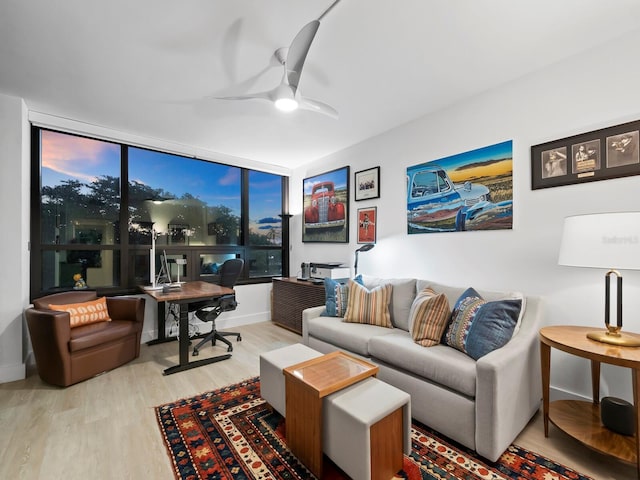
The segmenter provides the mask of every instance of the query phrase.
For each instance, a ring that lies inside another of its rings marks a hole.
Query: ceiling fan
[[[306,58],[322,19],[340,0],[335,0],[333,4],[328,8],[324,12],[319,18],[308,23],[300,30],[291,43],[289,47],[283,47],[276,50],[273,55],[284,68],[284,72],[280,84],[274,88],[267,91],[237,96],[219,97],[213,98],[225,100],[266,100],[271,102],[281,111],[289,112],[300,108],[324,114],[334,118],[338,118],[338,112],[331,106],[323,102],[305,97],[300,93],[299,84]]]

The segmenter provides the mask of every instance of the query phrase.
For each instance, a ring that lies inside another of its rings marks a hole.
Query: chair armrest
[[[476,398],[476,428],[475,439],[477,452],[492,461],[496,460],[512,442],[539,408],[541,400],[541,382],[538,333],[542,319],[542,308],[540,299],[535,297],[527,297],[525,311],[519,331],[506,345],[482,357],[477,361]]]
[[[141,324],[142,325],[144,321],[145,299],[137,297],[107,297],[106,302],[109,315],[112,320],[124,320],[133,321]]]
[[[327,308],[323,305],[320,306],[312,307],[306,309],[302,311],[302,330],[303,344],[308,346],[308,334],[307,321],[314,318],[320,317],[322,312]]]
[[[71,377],[71,367],[69,350],[70,332],[70,316],[69,312],[29,308],[25,311],[25,315],[38,371],[43,380],[56,385],[68,385]]]

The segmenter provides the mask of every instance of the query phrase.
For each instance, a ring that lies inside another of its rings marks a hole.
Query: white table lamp
[[[598,268],[608,269],[605,278],[605,330],[590,332],[586,336],[593,340],[610,344],[626,346],[640,346],[640,338],[622,333],[622,276],[618,270],[640,270],[640,212],[619,212],[571,216],[565,218],[561,244],[559,253],[558,264],[566,266]],[[616,325],[610,324],[610,285],[612,275],[617,278],[617,296],[616,300],[617,314]]]

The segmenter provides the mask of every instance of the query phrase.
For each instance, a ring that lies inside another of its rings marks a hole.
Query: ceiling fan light
[[[288,85],[282,84],[278,88],[276,92],[275,99],[274,103],[277,109],[286,112],[295,111],[298,107],[298,103],[292,90]]]
[[[295,99],[291,98],[280,98],[275,101],[275,106],[280,110],[286,112],[295,111],[298,107],[298,103]]]

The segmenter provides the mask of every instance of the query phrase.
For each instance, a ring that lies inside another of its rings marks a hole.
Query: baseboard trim
[[[24,380],[26,377],[26,366],[25,362],[20,364],[10,365],[6,365],[0,366],[0,383],[6,383],[15,381],[20,380]]]
[[[593,400],[588,397],[576,394],[577,393],[567,391],[556,387],[550,386],[550,401],[563,400],[568,400],[585,401],[590,402]]]

